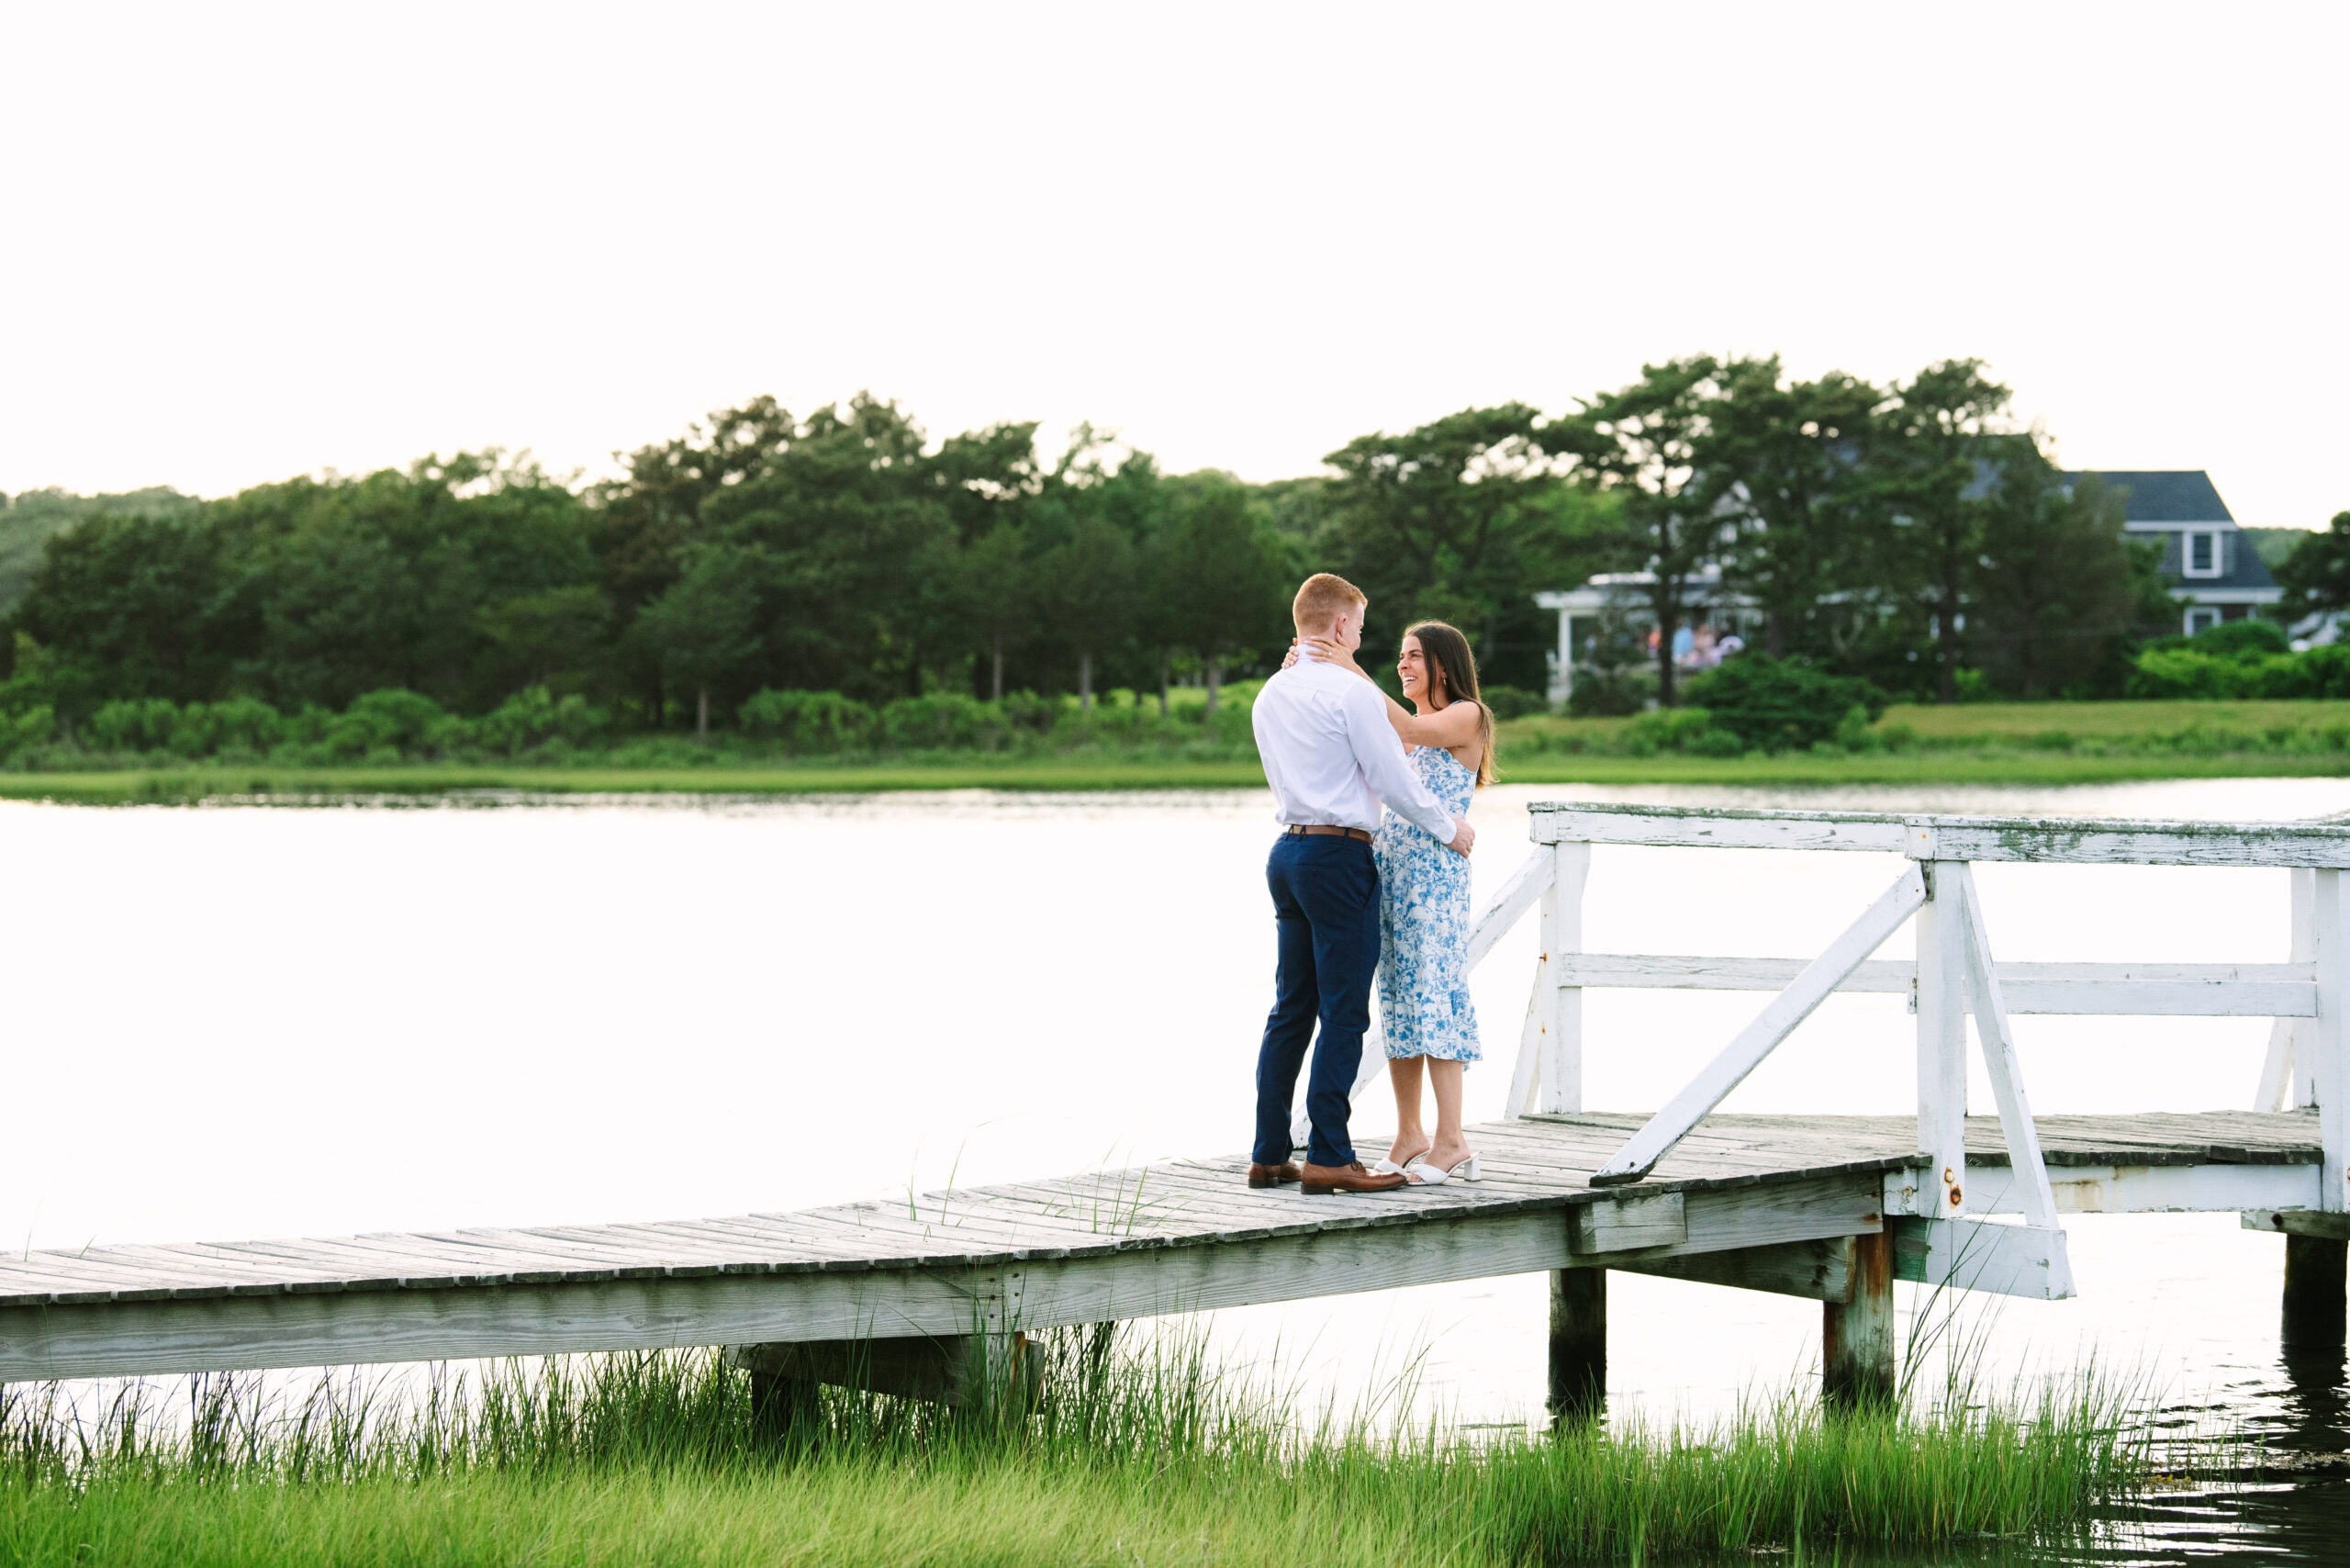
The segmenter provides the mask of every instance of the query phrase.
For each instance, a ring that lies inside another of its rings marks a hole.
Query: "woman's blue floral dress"
[[[1466,1062],[1481,1060],[1477,1021],[1464,970],[1471,916],[1469,861],[1420,828],[1388,812],[1372,843],[1381,887],[1381,953],[1378,986],[1386,1053],[1390,1058],[1426,1057]],[[1456,817],[1465,816],[1476,784],[1474,773],[1442,747],[1422,746],[1411,751],[1412,763],[1434,796]]]

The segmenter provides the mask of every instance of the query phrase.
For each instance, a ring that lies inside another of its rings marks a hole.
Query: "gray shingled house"
[[[2181,632],[2188,635],[2228,621],[2243,620],[2281,601],[2281,590],[2203,470],[2098,471],[2097,476],[2107,486],[2124,494],[2124,525],[2127,535],[2162,545],[2160,570],[2182,610]]]

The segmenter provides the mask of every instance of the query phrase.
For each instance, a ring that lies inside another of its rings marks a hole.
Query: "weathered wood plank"
[[[1578,1205],[1570,1211],[1570,1238],[1574,1253],[1583,1256],[1680,1244],[1687,1240],[1686,1196],[1679,1193],[1665,1193]]]
[[[1780,812],[1619,805],[1612,803],[1539,801],[1529,804],[1532,837],[1539,844],[1562,842],[1662,846],[1807,849],[1908,854],[1918,838],[1902,817],[1873,813]]]
[[[1916,1158],[1909,1117],[1723,1116],[1707,1116],[1637,1193],[1592,1191],[1589,1170],[1647,1119],[1631,1114],[1514,1120],[1470,1129],[1491,1173],[1486,1182],[1354,1199],[1245,1189],[1239,1159],[1195,1160],[949,1193],[945,1243],[888,1204],[647,1224],[98,1249],[0,1260],[0,1376],[179,1370],[634,1347],[966,1331],[974,1314],[1044,1327],[1050,1310],[1097,1322],[1164,1291],[1181,1302],[1232,1305],[1404,1282],[1597,1265],[1661,1272],[1672,1260],[1867,1234],[1882,1226],[1891,1186]],[[2314,1112],[2040,1118],[2060,1210],[2154,1208],[2290,1209],[2311,1201],[2321,1143]],[[1578,1252],[1572,1240],[1578,1215],[1590,1235],[1630,1222],[1616,1205],[1664,1193],[1682,1200],[1686,1233],[1678,1243]],[[1055,1211],[1069,1195],[1136,1190],[1147,1194],[1125,1235]],[[1998,1206],[2006,1175],[1992,1119],[1969,1118],[1966,1141],[1984,1145],[1979,1199]],[[1280,1260],[1293,1254],[1354,1258],[1333,1283]]]
[[[1854,1237],[1841,1238],[1648,1260],[1609,1260],[1610,1269],[1830,1302],[1848,1302],[1852,1295]]]
[[[1531,834],[1539,844],[1565,841],[1642,846],[1833,850],[1901,854],[1919,860],[2215,866],[2265,866],[2350,868],[2350,828],[2312,823],[2244,823],[2090,819],[1989,818],[1950,815],[1683,808],[1597,802],[1533,802]]]
[[[2318,1191],[2318,1171],[2314,1164],[2239,1163],[2235,1164],[2058,1166],[2052,1170],[2052,1190],[2056,1212],[2113,1214],[2160,1213],[2222,1213],[2239,1209],[2314,1207]],[[2022,1196],[2008,1169],[1973,1164],[1968,1210],[1978,1215],[2023,1214]],[[1888,1191],[1887,1213],[1910,1212]]]
[[[854,1273],[807,1271],[293,1296],[255,1296],[31,1309],[0,1315],[0,1382],[115,1372],[124,1374],[968,1332],[991,1310],[1002,1323],[1028,1329],[1577,1266],[1560,1204],[1447,1215],[1245,1241],[1209,1242],[993,1268],[891,1268]],[[1639,1257],[1806,1240],[1877,1229],[1878,1194],[1866,1181],[1792,1182],[1774,1190],[1688,1195],[1686,1242]]]

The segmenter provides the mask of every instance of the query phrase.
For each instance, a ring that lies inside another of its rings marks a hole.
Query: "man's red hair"
[[[1292,612],[1294,624],[1302,632],[1317,632],[1326,628],[1343,612],[1367,604],[1367,597],[1350,582],[1331,573],[1316,573],[1306,579],[1293,599]]]

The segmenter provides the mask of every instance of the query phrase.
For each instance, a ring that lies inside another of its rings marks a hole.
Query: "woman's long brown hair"
[[[1470,700],[1478,706],[1483,744],[1475,781],[1480,787],[1495,782],[1498,776],[1494,757],[1494,722],[1490,708],[1483,702],[1473,652],[1466,636],[1453,626],[1438,621],[1423,621],[1408,626],[1403,635],[1418,639],[1426,665],[1441,673],[1446,701]]]

